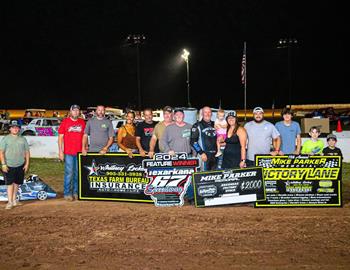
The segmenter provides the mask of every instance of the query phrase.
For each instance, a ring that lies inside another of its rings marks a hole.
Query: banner
[[[151,198],[143,193],[146,186],[150,181],[146,175],[145,170],[142,166],[142,160],[145,158],[135,154],[133,158],[129,158],[125,153],[110,153],[103,155],[95,153],[88,153],[85,157],[80,153],[78,154],[79,184],[79,199],[84,200],[113,200],[139,202],[152,202]]]
[[[143,159],[143,166],[147,171],[147,175],[151,180],[144,190],[146,195],[150,195],[156,206],[182,206],[184,203],[184,196],[191,181],[192,174],[196,172],[199,167],[199,158],[189,158],[187,153],[178,153],[172,157],[170,154],[158,153],[154,155],[154,159]]]
[[[193,178],[193,182],[196,207],[200,207],[220,205],[233,204],[239,203],[254,202],[258,200],[265,200],[263,173],[262,168],[247,168],[245,169],[236,169],[221,171],[213,171],[194,173]]]
[[[255,156],[256,165],[263,167],[266,195],[266,200],[262,201],[256,202],[255,207],[294,207],[298,206],[315,207],[336,206],[341,207],[342,203],[341,198],[341,178],[342,174],[341,170],[342,164],[341,158],[337,156],[297,156],[292,155],[288,156]]]

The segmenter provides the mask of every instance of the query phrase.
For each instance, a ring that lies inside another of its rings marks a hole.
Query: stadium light
[[[190,98],[190,85],[189,68],[189,58],[190,52],[185,49],[183,49],[183,55],[182,53],[181,58],[186,62],[187,76],[187,82],[186,80],[187,86],[187,102],[188,107],[191,107]]]

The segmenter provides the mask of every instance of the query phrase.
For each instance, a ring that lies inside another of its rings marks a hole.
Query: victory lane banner
[[[142,161],[144,158],[136,154],[130,159],[127,154],[121,153],[108,153],[104,155],[96,153],[89,153],[85,156],[80,153],[78,155],[78,169],[79,173],[78,177],[79,185],[79,200],[102,200],[140,202],[152,202],[151,197],[143,193],[146,186],[150,181],[146,174],[145,170],[142,166]]]
[[[163,153],[156,153],[153,159],[143,159],[143,166],[147,171],[147,175],[151,180],[149,184],[146,187],[144,191],[146,195],[150,195],[156,206],[182,206],[184,203],[184,196],[191,182],[192,175],[199,167],[199,159],[188,157],[188,153],[176,153],[175,155],[171,155]]]
[[[222,205],[242,203],[255,202],[258,200],[265,200],[264,185],[263,173],[262,168],[258,168],[251,167],[251,168],[226,170],[224,171],[211,171],[194,173],[193,178],[193,182],[196,207],[201,207]]]
[[[255,202],[255,207],[342,207],[341,192],[341,188],[342,164],[341,157],[337,156],[309,156],[303,155],[297,156],[293,155],[285,156],[255,156],[256,166],[263,167],[266,195],[266,201]]]

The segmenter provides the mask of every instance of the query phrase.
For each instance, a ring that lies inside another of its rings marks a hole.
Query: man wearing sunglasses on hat
[[[247,132],[248,136],[247,153],[247,160],[246,162],[247,166],[255,166],[255,155],[262,155],[267,154],[276,155],[280,154],[280,144],[281,146],[280,134],[274,125],[264,119],[264,110],[260,107],[256,107],[253,111],[253,120],[245,124],[245,128]],[[271,152],[271,145],[273,146],[273,150]]]

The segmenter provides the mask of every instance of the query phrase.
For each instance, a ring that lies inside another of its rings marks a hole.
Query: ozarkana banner
[[[295,207],[299,206],[312,207],[341,207],[342,203],[341,196],[341,190],[342,164],[341,157],[337,156],[307,156],[303,155],[299,156],[290,155],[290,156],[255,156],[256,166],[263,167],[264,178],[265,182],[266,200],[262,201],[256,202],[255,207]]]
[[[186,193],[187,189],[191,182],[192,174],[197,171],[199,164],[199,159],[188,157],[187,153],[178,153],[174,155],[171,155],[163,153],[155,154],[154,159],[143,159],[143,167],[147,170],[147,174],[151,181],[145,188],[145,194],[150,195],[156,206],[182,206],[184,203],[184,196]]]
[[[193,180],[195,200],[196,207],[201,207],[221,205],[251,202],[265,199],[264,188],[264,184],[262,168],[248,168],[244,169],[236,169],[221,171],[212,171],[195,173],[193,176]]]
[[[96,153],[89,153],[85,156],[81,154],[78,155],[79,183],[79,199],[84,200],[113,200],[139,202],[152,202],[150,196],[144,194],[144,190],[146,186],[150,181],[146,175],[145,170],[142,166],[142,161],[144,158],[139,155],[134,155],[134,158],[129,158],[127,154],[117,153],[101,155]]]

